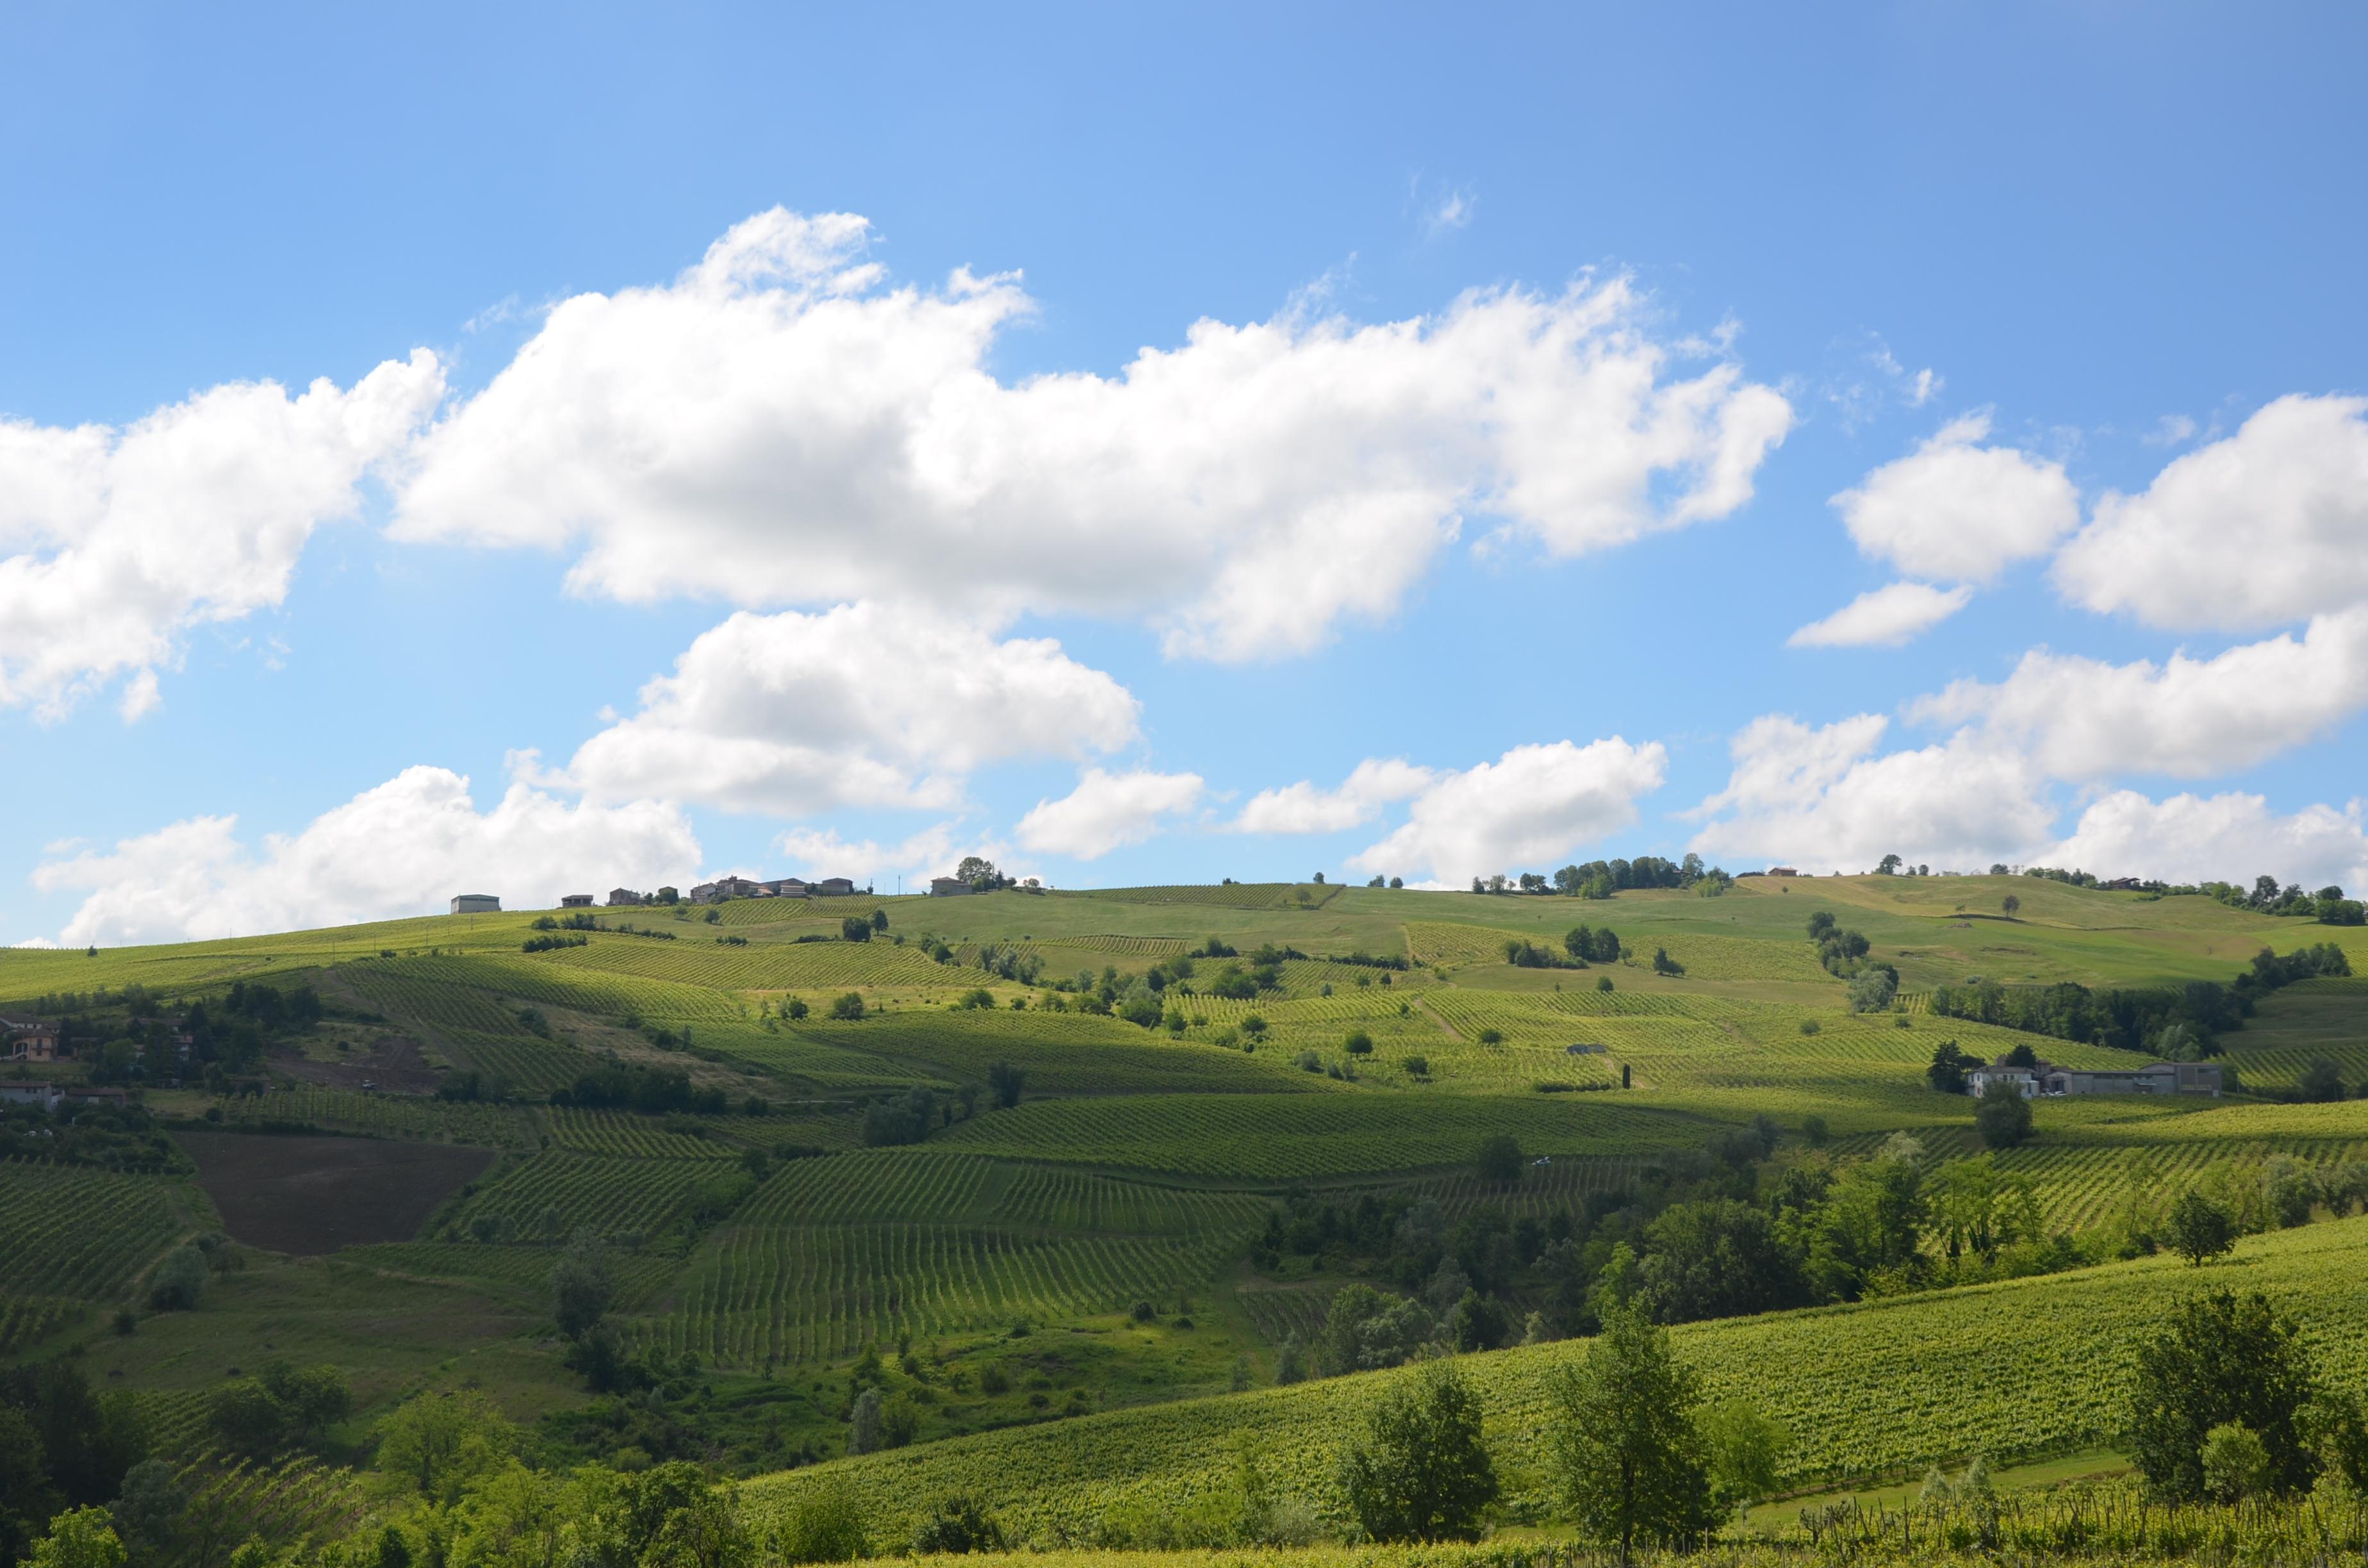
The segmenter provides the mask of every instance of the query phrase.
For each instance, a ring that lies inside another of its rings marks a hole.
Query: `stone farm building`
[[[733,874],[711,882],[691,887],[686,898],[692,903],[713,903],[731,899],[792,898],[842,896],[853,894],[858,889],[849,878],[830,878],[810,882],[793,877],[761,882]]]
[[[453,897],[450,902],[450,913],[456,915],[484,913],[496,913],[500,911],[499,896],[484,894],[464,894]]]
[[[2042,1062],[2026,1066],[2000,1060],[1967,1071],[1967,1093],[1979,1097],[1993,1081],[2014,1085],[2024,1096],[2146,1094],[2152,1095],[2193,1094],[2217,1096],[2222,1091],[2222,1070],[2216,1063],[2160,1062],[2131,1069],[2077,1069]]]

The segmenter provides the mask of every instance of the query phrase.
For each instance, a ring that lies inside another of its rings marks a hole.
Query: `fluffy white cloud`
[[[938,822],[896,844],[884,846],[870,839],[849,842],[834,830],[794,829],[781,835],[774,843],[789,862],[788,870],[813,878],[842,876],[888,891],[899,875],[905,879],[907,892],[925,891],[929,877],[951,874],[964,856],[977,855],[996,863],[1007,875],[1017,877],[1034,874],[1013,864],[1009,848],[996,840],[964,835],[960,822]]]
[[[1346,618],[1386,616],[1474,510],[1562,556],[1734,511],[1793,417],[1785,399],[1722,361],[1678,374],[1626,281],[1583,282],[1551,297],[1510,289],[1467,294],[1436,317],[1372,326],[1297,313],[1241,326],[1202,320],[1173,349],[1144,349],[1119,375],[1053,374],[1007,386],[987,369],[998,333],[1032,307],[1015,278],[956,273],[943,289],[890,288],[860,256],[870,226],[851,215],[804,217],[776,210],[739,224],[672,284],[564,301],[512,363],[425,438],[399,494],[398,537],[580,549],[571,585],[632,601],[693,593],[755,607],[875,599],[953,604],[992,623],[1025,610],[1150,617],[1173,652],[1235,659],[1307,649]]]
[[[1959,682],[1908,707],[1910,717],[1951,724],[1978,720],[2000,741],[2028,750],[2037,765],[2056,778],[2086,780],[2141,771],[2203,778],[2237,771],[2320,735],[2368,705],[2368,608],[2315,619],[2300,641],[2288,635],[2233,648],[2207,660],[2175,653],[2160,666],[2147,660],[2121,665],[2042,650],[2030,651],[2003,683]]]
[[[323,379],[294,398],[274,382],[220,385],[120,429],[93,425],[66,429],[0,418],[0,705],[33,704],[52,718],[108,680],[128,676],[120,709],[133,720],[157,704],[156,669],[176,664],[182,634],[198,625],[235,619],[283,600],[293,567],[315,526],[353,513],[359,479],[408,438],[443,392],[443,370],[426,350],[383,364],[345,392]]]
[[[1550,861],[1578,846],[1636,820],[1635,800],[1661,786],[1667,756],[1660,743],[1633,745],[1616,735],[1581,747],[1568,741],[1514,747],[1496,761],[1434,777],[1410,806],[1407,822],[1349,862],[1366,871],[1403,874],[1426,870],[1433,881],[1451,883]]]
[[[577,751],[564,777],[597,800],[662,798],[706,802],[731,809],[797,815],[846,806],[948,806],[957,802],[966,774],[985,763],[1022,756],[1077,758],[1123,746],[1136,736],[1139,704],[1112,676],[1068,659],[1054,640],[1003,639],[928,610],[859,603],[815,615],[738,613],[696,640],[668,675],[643,687],[639,712],[596,734]]]
[[[1432,770],[1397,759],[1368,759],[1360,763],[1338,790],[1323,790],[1307,780],[1259,792],[1247,802],[1231,827],[1239,832],[1272,834],[1315,834],[1338,831],[1373,820],[1384,803],[1417,796],[1436,777]]]
[[[2068,599],[2098,612],[2128,611],[2149,624],[2169,628],[2250,629],[2275,625],[2368,602],[2368,398],[2294,396],[2279,399],[2257,412],[2235,435],[2173,460],[2138,496],[2107,495],[2097,504],[2091,522],[2058,553],[2054,579]]]
[[[41,891],[88,890],[62,935],[68,945],[134,943],[238,936],[439,912],[459,892],[491,892],[516,907],[551,906],[563,892],[688,882],[700,863],[700,849],[686,818],[674,807],[640,801],[613,807],[565,803],[522,782],[513,784],[492,812],[477,812],[464,776],[417,766],[322,815],[294,835],[267,835],[258,852],[239,841],[234,816],[199,817],[40,866],[32,878]]]
[[[1975,415],[1952,423],[1911,454],[1872,471],[1860,486],[1832,497],[1859,549],[1913,576],[1985,584],[2013,561],[2046,552],[2079,522],[2078,495],[2060,464],[2034,458],[2012,448],[1979,446],[1990,428],[1987,415]]]
[[[2363,834],[2362,802],[2355,799],[2341,812],[2316,803],[2290,815],[2276,814],[2258,794],[2228,793],[2204,798],[2188,792],[2159,801],[2124,790],[2107,795],[2085,809],[2072,835],[2048,851],[2044,863],[2089,869],[2101,876],[2139,875],[2182,881],[2217,880],[2248,881],[2263,873],[2314,887],[2335,882],[2354,892],[2368,883],[2368,835]]]
[[[1799,628],[1788,640],[1789,647],[1898,646],[1959,611],[1971,600],[1972,589],[1963,585],[1944,591],[1920,583],[1899,582],[1860,595],[1848,605],[1822,619]]]
[[[1022,818],[1016,830],[1019,842],[1031,850],[1088,860],[1151,837],[1168,818],[1190,811],[1201,797],[1204,782],[1200,774],[1138,771],[1113,775],[1097,767],[1086,770],[1074,792],[1057,801],[1042,801]]]
[[[1727,787],[1703,802],[1695,814],[1709,818],[1689,847],[1733,861],[1759,858],[1815,870],[1865,871],[1891,852],[1913,861],[1959,866],[2022,859],[2052,838],[2055,810],[2044,798],[2039,772],[2019,753],[1963,732],[1941,745],[1876,755],[1889,721],[1864,713],[1816,730],[1784,714],[1763,716],[1745,727],[1730,744],[1734,765]]]

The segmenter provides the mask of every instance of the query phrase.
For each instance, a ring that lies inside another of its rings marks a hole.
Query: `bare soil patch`
[[[360,1088],[366,1082],[378,1089],[397,1093],[433,1093],[442,1075],[427,1063],[417,1040],[401,1035],[380,1038],[369,1052],[332,1061],[313,1060],[294,1051],[277,1053],[269,1061],[273,1071],[300,1081],[339,1088]]]
[[[352,1245],[410,1240],[440,1203],[493,1164],[496,1150],[359,1138],[287,1136],[220,1132],[181,1132],[174,1135],[199,1166],[199,1183],[213,1202],[232,1237],[244,1244],[300,1256],[324,1254]]]

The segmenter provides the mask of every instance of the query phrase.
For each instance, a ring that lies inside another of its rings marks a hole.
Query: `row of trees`
[[[1652,855],[1631,859],[1617,858],[1566,865],[1548,876],[1529,872],[1473,877],[1471,891],[1476,894],[1551,895],[1602,900],[1622,891],[1652,889],[1691,889],[1706,896],[1716,896],[1731,886],[1734,879],[1719,868],[1706,866],[1699,855],[1691,853],[1676,863]]]

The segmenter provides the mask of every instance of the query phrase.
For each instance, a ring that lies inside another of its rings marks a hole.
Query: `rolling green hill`
[[[138,1095],[120,1136],[61,1138],[33,1126],[0,1163],[0,1358],[29,1363],[65,1352],[203,1449],[205,1401],[227,1381],[278,1355],[347,1368],[359,1402],[346,1441],[418,1390],[481,1387],[567,1460],[697,1455],[744,1476],[763,1510],[839,1475],[897,1529],[941,1490],[973,1488],[1045,1543],[1085,1538],[1112,1510],[1169,1507],[1251,1451],[1329,1518],[1337,1436],[1391,1373],[1269,1387],[1349,1279],[1418,1294],[1371,1245],[1318,1225],[1429,1226],[1451,1257],[1495,1256],[1513,1337],[1554,1291],[1548,1242],[1710,1187],[1736,1129],[1773,1123],[1741,1183],[1829,1179],[1887,1148],[1940,1185],[1982,1153],[1965,1097],[1935,1092],[1925,1070],[1943,1042],[1985,1059],[2019,1048],[2075,1066],[2129,1064],[2134,1053],[1936,1015],[1940,985],[2227,986],[2256,952],[2333,941],[2368,968],[2368,936],[2222,906],[2013,878],[1748,879],[1715,899],[1668,890],[1594,901],[1290,884],[732,903],[711,910],[604,910],[582,931],[529,911],[93,953],[0,950],[0,1012],[74,1019],[82,1043],[72,1062],[5,1068],[21,1080],[104,1078]],[[2186,1276],[2161,1257],[2102,1263],[2131,1210],[2193,1184],[2260,1195],[2282,1172],[2340,1170],[2368,1153],[2368,1101],[2291,1103],[2306,1070],[2324,1059],[2355,1093],[2368,1079],[2368,980],[2324,978],[2266,993],[2214,1044],[2248,1091],[2218,1101],[2098,1098],[2039,1103],[2032,1137],[1988,1164],[2060,1242],[1985,1273],[1943,1257],[1937,1222],[1902,1286],[2044,1268],[2041,1276],[1682,1327],[1678,1337],[1721,1389],[1754,1391],[1800,1433],[1788,1483],[1904,1472],[1940,1460],[2052,1454],[2099,1442],[2121,1347]],[[350,1242],[325,1211],[304,1256],[219,1236],[232,1181],[324,1181],[298,1131],[336,1137],[364,1181],[451,1183],[385,1206],[427,1221]],[[2228,1271],[2299,1304],[2345,1378],[2357,1376],[2357,1261],[2368,1231],[2319,1207],[2320,1223],[2248,1240]],[[617,1346],[656,1382],[635,1415],[587,1389],[551,1324],[552,1267],[576,1235],[606,1245]],[[1537,1389],[1571,1349],[1546,1343],[1474,1358],[1520,1512],[1537,1510]],[[1896,1005],[1857,1014],[1804,930],[1826,909],[1899,975]],[[856,1381],[890,1394],[909,1447],[845,1460]],[[177,1247],[203,1241],[211,1279],[194,1311],[156,1311],[152,1287]],[[1579,923],[1617,931],[1622,956],[1565,968],[1510,964],[1508,942],[1557,954]],[[201,1170],[174,1133],[249,1133],[246,1176]],[[186,1066],[142,1031],[200,1003],[212,1033]],[[235,1010],[238,985],[318,998],[316,1022]],[[1518,1185],[1474,1174],[1480,1146],[1503,1136],[1519,1151]],[[483,1155],[371,1164],[370,1150],[458,1144]],[[306,1471],[290,1495],[341,1497],[331,1472]],[[220,1455],[199,1462],[206,1486],[245,1485]],[[851,942],[841,922],[877,912],[885,928]]]

